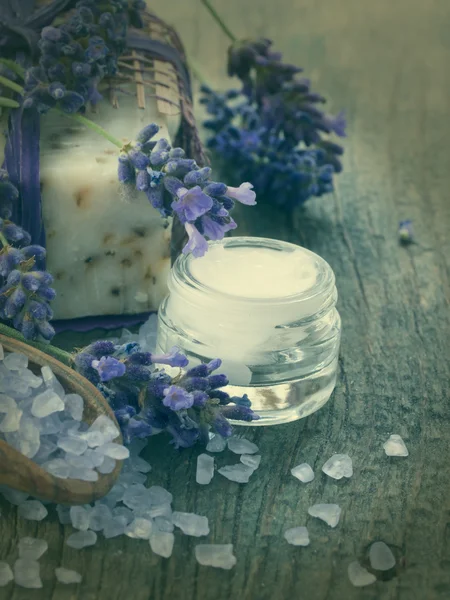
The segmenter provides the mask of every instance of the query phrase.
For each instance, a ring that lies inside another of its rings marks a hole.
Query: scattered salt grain
[[[73,548],[78,549],[94,545],[97,541],[97,534],[93,531],[87,530],[89,531],[79,531],[69,536],[66,542],[67,545]]]
[[[214,567],[229,570],[236,564],[236,558],[233,554],[233,544],[202,544],[195,547],[195,555],[197,560],[201,565]]]
[[[60,583],[67,584],[76,584],[82,582],[82,576],[77,572],[73,570],[67,569],[63,567],[59,567],[55,569],[55,574],[57,579]]]
[[[86,508],[81,506],[73,506],[69,509],[72,526],[76,529],[83,531],[87,531],[89,529],[90,519],[91,507]]]
[[[196,482],[202,485],[206,485],[210,483],[214,475],[214,458],[206,454],[202,454],[197,457]]]
[[[129,457],[130,454],[128,449],[121,444],[111,443],[106,443],[98,447],[98,452],[116,460],[123,460]]]
[[[3,363],[6,368],[11,371],[14,371],[28,367],[28,359],[26,355],[19,353],[12,352],[7,354],[3,359]]]
[[[227,439],[223,437],[218,434],[216,434],[208,443],[206,447],[207,452],[216,453],[221,452],[226,449],[227,443]]]
[[[112,517],[111,509],[105,504],[96,504],[92,509],[89,516],[89,529],[90,529],[96,532],[98,531],[102,531],[106,524]]]
[[[117,537],[124,534],[127,525],[125,517],[119,516],[114,517],[107,521],[103,530],[103,534],[106,539],[111,539],[109,538]]]
[[[156,505],[171,504],[173,499],[172,494],[163,488],[159,486],[151,486],[148,490],[150,501],[152,505]]]
[[[409,455],[409,452],[401,436],[396,434],[392,434],[389,438],[384,444],[383,447],[387,456],[392,456],[405,457]]]
[[[64,411],[64,403],[58,394],[57,395],[53,389],[47,389],[35,397],[32,404],[31,413],[37,418],[44,418],[56,412]]]
[[[207,517],[201,516],[191,513],[179,512],[175,511],[172,516],[172,520],[174,525],[182,530],[184,534],[197,537],[208,535],[210,530]]]
[[[240,457],[240,461],[245,465],[253,469],[254,470],[258,469],[261,461],[261,455],[254,455],[242,454]]]
[[[255,454],[259,449],[257,445],[244,438],[234,437],[235,436],[228,438],[228,448],[233,452],[237,454]]]
[[[326,461],[322,468],[323,472],[330,477],[339,480],[344,477],[349,478],[353,475],[352,459],[346,454],[334,454],[331,458]]]
[[[97,471],[102,474],[108,474],[112,472],[115,468],[116,464],[115,460],[107,456],[105,456],[103,461],[101,465],[97,467]]]
[[[299,480],[304,483],[308,483],[314,480],[314,473],[310,465],[306,463],[303,463],[291,469],[291,474]]]
[[[348,575],[349,579],[353,586],[358,587],[364,587],[373,583],[376,581],[376,577],[370,573],[356,561],[354,561],[348,565]]]
[[[174,534],[169,532],[165,532],[157,530],[153,530],[150,537],[150,547],[154,553],[165,558],[169,558],[172,554],[174,542]]]
[[[105,444],[111,442],[119,436],[120,434],[119,430],[111,419],[105,415],[101,415],[95,419],[95,420],[89,428],[89,432],[97,431],[101,433],[103,437]]]
[[[32,560],[38,560],[48,549],[48,545],[47,541],[39,538],[24,537],[19,540],[18,549],[20,559],[21,558]]]
[[[9,564],[3,561],[0,561],[0,587],[4,587],[14,579],[14,576]]]
[[[19,516],[25,519],[30,520],[40,521],[44,519],[48,514],[48,512],[44,505],[39,501],[35,500],[27,500],[19,505],[18,512]]]
[[[228,465],[219,469],[218,472],[225,477],[231,481],[239,483],[247,483],[250,477],[253,473],[254,469],[248,466],[240,463],[233,465]]]
[[[1,492],[5,499],[12,504],[19,506],[21,504],[29,497],[29,493],[22,492],[5,486],[1,488]]]
[[[22,587],[32,589],[38,589],[43,587],[40,575],[40,564],[36,561],[23,558],[19,558],[14,564],[14,579],[16,584]]]
[[[338,505],[334,504],[316,504],[308,509],[308,513],[312,516],[321,519],[331,527],[333,528],[336,527],[339,521],[341,513],[341,509]]]
[[[141,518],[135,518],[131,523],[127,525],[125,531],[125,535],[131,538],[144,539],[149,540],[152,530],[152,522],[149,520]]]
[[[385,571],[391,569],[395,566],[396,562],[393,554],[389,547],[383,542],[376,542],[371,545],[369,552],[369,558],[371,566],[374,570]]]
[[[284,536],[288,543],[297,546],[308,546],[310,542],[309,535],[308,531],[306,527],[301,526],[299,527],[292,528],[285,531]]]
[[[70,414],[73,419],[77,421],[81,421],[83,416],[84,402],[83,398],[77,394],[67,394],[64,399],[66,411]]]
[[[137,471],[144,474],[149,473],[152,469],[151,465],[146,461],[142,458],[138,456],[131,455],[129,460],[129,464],[133,470]]]
[[[174,526],[170,518],[163,516],[158,516],[153,519],[153,525],[158,531],[165,532],[173,532],[174,528]]]

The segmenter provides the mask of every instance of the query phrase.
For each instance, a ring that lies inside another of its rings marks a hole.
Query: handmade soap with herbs
[[[166,292],[166,281],[170,265],[171,219],[163,219],[151,205],[143,192],[138,192],[119,183],[117,173],[119,149],[98,134],[68,118],[51,111],[41,118],[41,160],[40,164],[43,218],[46,232],[47,268],[54,276],[57,296],[52,305],[56,320],[96,315],[133,314],[157,309]],[[89,111],[87,116],[124,143],[132,140],[145,125],[155,121],[161,128],[157,137],[173,138],[179,123],[179,117],[169,117],[159,112],[155,98],[146,98],[146,109],[138,109],[134,95],[119,94],[119,108],[115,108],[107,101],[101,102],[94,113]]]

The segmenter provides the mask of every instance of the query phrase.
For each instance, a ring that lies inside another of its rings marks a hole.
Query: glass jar
[[[330,266],[320,256],[293,244],[271,239],[251,237],[234,237],[211,243],[208,253],[201,258],[181,254],[173,265],[168,282],[169,294],[161,304],[158,315],[158,351],[165,352],[176,345],[188,356],[191,366],[217,357],[222,359],[222,367],[217,372],[225,372],[231,381],[226,391],[233,396],[249,395],[253,409],[261,418],[251,424],[257,426],[290,422],[313,413],[326,403],[335,387],[340,337],[340,318],[335,306],[337,299],[334,274]]]

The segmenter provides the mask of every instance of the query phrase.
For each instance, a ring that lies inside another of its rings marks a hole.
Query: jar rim
[[[235,294],[229,294],[210,286],[198,280],[193,274],[190,268],[192,261],[197,259],[191,254],[186,255],[180,254],[172,267],[170,280],[174,283],[187,286],[199,293],[205,293],[219,297],[231,304],[239,303],[250,303],[254,305],[282,305],[306,302],[319,295],[325,300],[332,294],[335,287],[335,278],[333,270],[325,260],[315,253],[305,248],[292,243],[270,238],[243,236],[236,236],[217,241],[207,242],[210,247],[218,246],[231,247],[263,248],[285,252],[292,252],[300,249],[314,261],[317,275],[315,283],[310,288],[297,293],[283,296],[259,297],[240,296]]]

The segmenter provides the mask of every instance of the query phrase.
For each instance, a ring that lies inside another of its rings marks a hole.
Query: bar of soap
[[[41,119],[41,180],[43,215],[46,232],[47,268],[55,278],[54,286],[58,294],[52,304],[56,320],[95,315],[132,314],[156,310],[167,292],[166,281],[170,266],[171,219],[164,219],[150,204],[145,194],[120,184],[117,177],[118,149],[99,135],[61,115],[50,112]],[[99,103],[96,113],[86,115],[124,143],[133,139],[142,127],[155,121],[161,128],[157,136],[171,139],[179,123],[160,113],[155,99],[147,98],[145,110],[139,109],[134,96],[119,95],[119,109],[114,109],[107,100]]]

